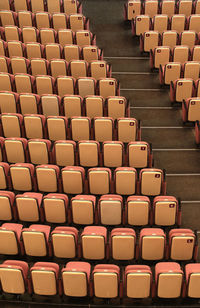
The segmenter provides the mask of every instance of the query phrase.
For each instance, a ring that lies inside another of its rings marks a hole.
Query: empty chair
[[[21,114],[2,114],[1,116],[1,120],[3,132],[3,135],[8,138],[11,137],[15,137],[19,138],[22,136],[21,125],[22,127],[23,118]]]
[[[63,50],[63,54],[66,61],[79,60],[80,58],[80,47],[77,45],[73,45],[73,44],[71,45],[67,44],[69,45],[64,45]]]
[[[183,66],[183,77],[186,78],[190,78],[194,80],[198,79],[200,75],[200,62],[190,61],[186,62],[185,62]]]
[[[0,249],[0,254],[7,255],[14,255],[23,254],[23,247],[21,241],[21,233],[23,225],[19,224],[11,223],[3,223],[0,228],[0,238],[1,242]]]
[[[67,138],[67,127],[68,123],[67,118],[60,116],[48,116],[47,119],[47,124],[48,138],[53,141],[60,140],[66,140]]]
[[[82,255],[84,259],[101,260],[106,258],[106,254],[107,234],[107,230],[105,227],[93,226],[88,226],[83,229],[81,236],[82,251]]]
[[[1,56],[5,56],[5,51],[7,51],[7,42],[4,41],[0,39],[0,54]]]
[[[77,79],[76,85],[78,94],[83,97],[90,95],[95,95],[96,89],[96,80],[94,78],[90,77],[81,77]]]
[[[183,63],[189,60],[190,56],[190,50],[188,46],[184,46],[180,45],[182,46],[175,46],[173,50],[172,57],[173,62],[178,62]]]
[[[19,93],[19,105],[21,113],[22,114],[37,114],[38,112],[40,97],[37,95],[32,93],[28,94],[30,93],[25,94],[21,93],[20,95]]]
[[[61,100],[59,96],[50,94],[48,95],[42,95],[41,98],[41,104],[42,114],[46,116],[59,116],[60,112],[60,110]]]
[[[67,28],[67,24],[68,18],[66,14],[62,13],[55,13],[55,11],[52,15],[52,20],[53,28],[56,30],[62,29],[66,29]]]
[[[27,42],[29,43],[26,43],[26,49],[27,57],[28,59],[37,58],[43,58],[44,48],[40,43],[31,42]]]
[[[78,230],[73,227],[69,227],[64,226],[60,227],[56,227],[51,233],[53,252],[54,256],[58,258],[74,258],[77,256],[78,236]]]
[[[28,4],[27,0],[14,0],[13,2],[15,10],[16,11],[23,11],[21,10],[25,11],[28,11],[29,9],[29,2]]]
[[[52,77],[57,78],[59,76],[66,76],[67,74],[68,65],[66,61],[63,59],[52,59],[50,62],[50,66],[51,76],[54,76]]]
[[[41,44],[45,45],[51,43],[55,43],[56,35],[56,31],[53,29],[42,28],[41,30],[40,28],[40,38]]]
[[[122,224],[123,216],[122,218],[123,208],[123,200],[122,196],[109,194],[110,195],[104,195],[100,197],[98,204],[98,214],[100,222],[103,225],[118,225]]]
[[[9,0],[3,0],[2,2],[1,0],[0,6],[0,10],[10,10],[10,4]]]
[[[23,138],[5,138],[4,143],[5,152],[6,156],[6,161],[10,163],[22,163],[26,162],[27,154],[27,140]]]
[[[27,193],[16,195],[16,204],[18,216],[20,221],[31,222],[38,222],[41,220],[42,220],[41,214],[42,194],[38,193],[31,193],[25,192]]]
[[[114,126],[113,119],[109,117],[96,117],[98,118],[94,118],[94,132],[95,140],[96,140],[100,142],[108,141],[113,139],[113,128]]]
[[[87,225],[91,225],[95,223],[96,207],[96,198],[95,196],[87,195],[77,195],[71,199],[72,223],[73,222],[74,224]]]
[[[62,273],[63,291],[66,296],[77,297],[83,297],[87,296],[89,292],[89,287],[88,289],[90,278],[91,266],[89,263],[85,262],[68,262],[64,268],[62,269]],[[65,2],[72,2],[69,0]],[[77,285],[79,286],[77,289]]]
[[[85,29],[86,19],[82,14],[70,14],[69,17],[69,27],[72,31],[83,30]]]
[[[27,74],[29,71],[30,61],[28,59],[19,57],[13,57],[13,59],[12,57],[10,61],[11,65],[11,68],[12,74],[21,73]]]
[[[47,60],[39,58],[35,59],[31,59],[30,62],[30,66],[31,72],[33,76],[42,75],[47,75],[48,71],[48,68],[49,64]]]
[[[24,55],[25,47],[23,43],[18,41],[8,41],[7,43],[8,51],[8,55],[10,58],[14,56],[23,57]]]
[[[32,191],[34,188],[34,167],[32,164],[24,163],[15,163],[17,164],[10,165],[10,172],[12,184],[13,189],[19,191]]]
[[[124,146],[122,142],[118,141],[105,141],[103,144],[103,165],[107,167],[120,167],[123,165],[124,161]]]
[[[86,61],[82,60],[71,60],[69,64],[69,68],[70,76],[75,77],[73,78],[86,77],[87,75],[88,65]]]
[[[129,167],[120,167],[115,169],[114,179],[115,183],[115,191],[117,194],[124,195],[131,195],[136,193],[137,175],[136,169]]]
[[[54,87],[55,79],[53,77],[44,75],[38,75],[40,76],[36,76],[35,80],[36,90],[37,94],[41,95],[44,94],[53,94],[54,92]]]
[[[159,77],[161,85],[162,84],[166,84],[168,85],[172,82],[180,78],[181,76],[181,63],[177,62],[170,62],[164,65],[165,66],[160,66],[159,73]]]
[[[90,64],[89,68],[91,76],[92,77],[96,79],[104,78],[109,77],[111,77],[111,66],[106,63],[105,61],[97,60],[95,61],[91,61]]]
[[[75,32],[75,36],[76,44],[81,47],[87,46],[90,45],[96,45],[95,42],[95,35],[91,35],[93,34],[88,30],[79,30]]]
[[[170,62],[171,58],[171,51],[170,47],[166,46],[160,46],[156,47],[152,50],[150,50],[150,65],[151,69],[156,68],[158,69],[160,66],[161,64],[162,66],[164,65],[169,62]]]
[[[33,25],[33,16],[31,12],[29,11],[19,11],[18,14],[18,18],[19,28],[23,29],[21,28],[25,27],[32,27]]]
[[[180,33],[180,45],[186,45],[190,47],[191,48],[195,45],[197,44],[198,40],[198,36],[196,32],[195,31],[191,31],[187,30],[189,31],[184,31]]]
[[[0,266],[0,272],[1,286],[2,290],[4,293],[15,294],[20,295],[18,294],[23,294],[25,293],[27,288],[28,274],[28,265],[25,261],[5,260]]]
[[[91,122],[89,118],[87,117],[72,117],[71,122],[71,129],[72,139],[76,141],[85,140],[89,140],[90,138],[90,130]]]
[[[99,95],[103,97],[104,98],[111,96],[120,95],[119,92],[119,83],[116,79],[112,78],[100,78],[98,81],[98,89]]]
[[[136,234],[134,230],[129,228],[116,228],[112,230],[110,235],[111,239],[112,258],[115,260],[133,260],[135,257]]]
[[[92,46],[93,45],[89,46],[84,46],[82,49],[82,56],[85,61],[89,62],[98,60],[102,60],[102,50],[101,50],[96,46]]]
[[[3,27],[11,25],[14,26],[16,21],[17,15],[15,12],[8,10],[1,10],[0,13],[1,26]]]
[[[45,46],[45,56],[47,60],[58,59],[62,58],[62,46],[59,44],[51,43],[47,43]]]
[[[196,243],[196,238],[195,234],[192,230],[188,229],[171,229],[169,233],[169,239],[170,259],[175,260],[188,260],[192,259],[196,260],[196,252],[197,248]]]
[[[94,267],[93,273],[92,271],[92,276],[94,287],[94,295],[98,298],[115,298],[119,296],[119,283],[120,269],[118,266],[110,264],[99,264]]]
[[[125,269],[125,280],[126,290],[125,290],[127,298],[132,298],[136,299],[143,298],[147,298],[151,295],[152,277],[151,267],[144,265],[127,265]],[[165,1],[162,2],[165,3]]]
[[[191,60],[194,61],[199,61],[200,59],[200,46],[198,45],[196,45],[192,48],[191,53]]]
[[[118,118],[117,121],[117,139],[122,142],[128,143],[129,142],[134,141],[138,139],[138,123],[136,119],[134,118]]]
[[[171,17],[171,30],[174,30],[178,32],[179,33],[185,30],[186,26],[186,16],[184,15],[176,14]]]
[[[18,98],[16,94],[17,93],[11,92],[0,92],[0,107],[1,113],[15,113],[17,112],[18,104]]]
[[[4,56],[1,56],[0,59],[0,72],[4,72],[8,73],[10,70],[10,59]]]
[[[159,260],[164,258],[165,256],[166,235],[165,234],[163,230],[158,228],[145,228],[140,231],[139,247],[140,253],[140,257],[144,260]]]
[[[179,40],[178,32],[176,31],[164,31],[162,34],[161,43],[162,41],[161,45],[170,47],[171,48],[172,48],[178,44],[178,38]]]
[[[30,93],[34,92],[34,82],[35,80],[33,76],[26,74],[18,73],[14,75],[16,91],[18,93]]]
[[[183,279],[183,273],[179,264],[174,262],[163,262],[161,263],[157,263],[155,267],[155,275],[156,291],[156,295],[160,298],[177,298],[181,296],[182,287]]]
[[[24,116],[24,120],[25,134],[27,139],[42,139],[44,136],[44,132],[45,118],[43,115],[33,114],[29,114],[31,115],[26,115]]]
[[[24,43],[33,42],[37,42],[39,37],[39,30],[34,27],[29,26],[31,27],[25,26],[27,27],[23,27],[21,31],[22,31],[22,38]]]
[[[13,75],[12,75],[8,73],[0,73],[0,91],[12,91],[13,87],[13,82],[14,80]]]
[[[200,270],[199,267],[199,263],[195,263],[197,264],[187,264],[185,267],[186,282],[187,286],[187,297],[192,298],[199,298],[200,296],[198,287],[199,283],[199,274]]]
[[[168,15],[170,18],[173,14],[174,16],[176,6],[175,5],[175,1],[173,0],[164,0],[166,1],[162,1],[161,4],[161,13],[164,14]]]
[[[58,29],[57,34],[58,41],[61,46],[64,47],[64,46],[69,44],[69,45],[73,44],[74,38],[74,32],[70,29]],[[77,45],[79,45],[78,43]]]
[[[10,187],[10,181],[8,177],[9,167],[8,163],[5,163],[1,162],[0,165],[0,173],[1,175],[0,188],[4,190],[9,188],[7,187]]]
[[[80,117],[82,114],[83,106],[82,97],[78,95],[65,95],[62,100],[62,104],[64,109],[64,115],[69,118],[76,116]]]
[[[157,196],[156,198],[155,196],[153,203],[154,223],[155,225],[166,226],[170,226],[180,222],[180,212],[178,200],[175,197],[171,196]]]
[[[1,221],[11,221],[14,217],[15,219],[16,214],[14,210],[14,207],[15,195],[13,192],[9,191],[1,191],[0,194],[0,217]]]
[[[70,167],[66,167],[61,170],[62,184],[63,188],[63,192],[67,194],[80,194],[84,193],[85,189],[85,172],[84,168],[76,166],[68,166]]]
[[[194,31],[198,33],[200,32],[200,15],[192,14],[194,15],[189,16],[188,21],[188,29],[192,31]]]
[[[50,23],[50,14],[47,12],[36,12],[35,16],[35,20],[36,26],[38,29],[45,28],[51,28]]]
[[[107,108],[108,112],[108,117],[112,117],[114,119],[121,118],[126,116],[129,115],[129,106],[125,97],[119,96],[109,96],[106,101]]]
[[[75,94],[75,79],[73,77],[67,76],[58,76],[56,79],[56,84],[57,92],[60,97],[63,97],[65,95],[71,95]]]
[[[59,167],[55,165],[37,165],[35,170],[36,174],[38,190],[44,192],[57,192],[59,188],[59,184],[58,181],[60,173]]]
[[[133,35],[139,36],[145,32],[150,30],[151,26],[151,20],[149,16],[147,15],[140,15],[136,16],[132,23],[132,31]]]
[[[182,116],[183,122],[190,121],[199,121],[200,117],[199,110],[199,105],[200,101],[198,97],[191,97],[193,98],[189,98],[185,101],[184,99],[182,106]]]
[[[68,198],[65,194],[49,193],[51,194],[47,194],[43,199],[43,204],[45,219],[46,222],[51,223],[66,223],[67,219],[68,205]]]
[[[193,1],[189,0],[179,0],[178,3],[177,8],[178,6],[178,14],[185,14],[186,16],[190,16],[193,10]]]
[[[125,210],[126,214],[126,220],[129,225],[137,226],[148,225],[149,221],[150,205],[150,200],[148,197],[144,196],[129,196],[127,199]]]
[[[63,0],[63,4],[64,12],[69,15],[71,14],[75,14],[75,13],[79,12],[80,8],[81,5],[78,2],[78,1],[67,0]]]
[[[89,190],[90,194],[100,195],[105,194],[109,194],[111,190],[111,175],[112,177],[111,170],[108,168],[92,168],[88,170],[88,174]]]
[[[49,140],[41,139],[29,139],[28,142],[28,148],[30,160],[32,164],[48,164],[50,160],[50,157],[51,143]]]
[[[155,47],[159,45],[159,42],[160,36],[158,31],[147,31],[149,32],[144,32],[144,34],[140,36],[140,48],[141,52],[150,52],[151,48],[153,50]]]
[[[49,244],[48,244],[50,232],[50,226],[44,225],[30,225],[29,228],[24,228],[22,231],[22,238],[26,255],[35,257],[35,256],[39,257],[43,257],[49,255]]]
[[[49,13],[60,12],[61,9],[60,5],[60,1],[58,0],[54,1],[56,0],[47,0],[47,10]]]
[[[159,31],[157,32],[162,33],[164,31],[168,30],[169,25],[168,20],[168,15],[160,14],[159,15],[155,15],[153,19],[153,30],[155,31]]]
[[[174,101],[181,102],[189,98],[190,97],[194,96],[194,89],[195,83],[194,85],[194,80],[189,78],[182,78],[178,79],[173,82],[171,82],[170,87],[170,96],[171,102],[176,102]]]
[[[86,116],[91,118],[98,117],[102,117],[104,112],[104,100],[101,96],[93,95],[89,95],[84,98],[84,103],[86,112]]]
[[[128,165],[131,167],[138,168],[142,168],[151,167],[152,163],[152,155],[150,145],[147,143],[142,141],[138,141],[136,142],[130,142],[128,145]]]
[[[159,7],[158,2],[159,1],[153,0],[149,1],[146,1],[144,4],[144,14],[150,16],[151,18],[155,16],[158,12]]]
[[[195,14],[200,14],[200,4],[199,0],[196,0],[194,4],[194,10]]]
[[[49,296],[56,295],[58,291],[58,281],[59,265],[55,263],[49,262],[36,262],[30,269],[30,273],[31,281],[33,289],[33,293],[37,295]]]
[[[99,142],[92,140],[83,140],[78,142],[79,163],[81,166],[86,167],[95,167],[99,166],[100,158],[100,147]]]
[[[151,196],[160,195],[161,193],[165,194],[165,178],[164,171],[160,169],[151,169],[145,168],[147,169],[142,169],[140,172],[140,176],[141,194],[143,195],[147,195]]]
[[[39,12],[43,12],[45,10],[44,7],[44,1],[42,0],[37,1],[39,0],[31,0],[30,4],[31,8],[31,11],[34,13]]]
[[[125,19],[130,20],[134,19],[137,16],[141,14],[141,12],[142,6],[140,1],[135,1],[129,0],[124,6]]]
[[[21,30],[16,26],[5,26],[4,30],[5,40],[6,41],[20,41],[21,39]]]

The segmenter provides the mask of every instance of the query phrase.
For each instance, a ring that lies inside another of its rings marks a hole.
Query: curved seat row
[[[51,231],[51,227],[47,225],[41,225],[35,224],[25,228],[22,224],[8,223],[4,223],[0,228],[0,253],[4,255],[24,255],[32,257],[37,257],[54,256],[58,258],[81,258],[91,260],[107,260],[112,259],[121,261],[136,260],[145,260],[152,261],[166,259],[182,261],[196,260],[198,247],[195,233],[189,229],[171,229],[168,234],[168,241],[166,238],[166,233],[160,228],[143,228],[137,237],[134,229],[130,228],[115,228],[108,234],[106,227],[100,226],[87,226],[79,233],[77,229],[73,227],[60,226]]]

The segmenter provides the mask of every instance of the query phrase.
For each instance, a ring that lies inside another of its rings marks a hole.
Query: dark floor
[[[132,38],[130,25],[124,24],[123,17],[123,7],[125,0],[83,0],[83,12],[90,20],[90,30],[97,35],[97,45],[104,50],[104,56],[105,60],[112,64],[113,77],[117,78],[120,82],[121,88],[121,95],[129,99],[131,107],[131,115],[141,120],[142,132],[142,140],[152,143],[154,158],[154,166],[157,168],[162,168],[166,169],[167,179],[167,194],[182,198],[182,226],[185,228],[191,228],[195,230],[200,230],[200,149],[196,148],[194,137],[194,128],[190,126],[183,127],[181,117],[181,110],[180,106],[171,106],[169,98],[169,88],[160,88],[157,72],[151,73],[149,66],[149,59],[147,54],[141,55],[139,49],[139,42],[138,38]],[[177,307],[199,307],[199,301],[166,301],[150,302],[151,306],[168,307],[176,306]],[[22,308],[43,307],[59,307],[60,305],[55,305],[51,303],[47,303],[42,305],[36,302],[23,304],[17,303],[7,303],[0,301],[0,308],[14,308],[17,306]],[[107,303],[100,303],[94,306],[94,303],[80,302],[61,304],[62,307],[107,307]],[[130,307],[147,307],[150,303],[140,302],[125,303]],[[112,304],[112,308],[120,306]],[[123,303],[120,307],[125,307]]]

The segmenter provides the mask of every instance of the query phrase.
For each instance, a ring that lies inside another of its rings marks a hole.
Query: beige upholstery
[[[18,166],[16,167],[10,167],[10,171],[12,182],[13,188],[14,190],[23,191],[31,191],[32,189],[32,184],[30,172],[28,168]]]

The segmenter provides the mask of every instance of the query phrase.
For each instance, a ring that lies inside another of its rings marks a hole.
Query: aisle
[[[152,73],[150,72],[148,55],[141,55],[139,49],[139,39],[132,37],[130,27],[124,24],[123,15],[123,8],[124,0],[84,0],[84,14],[90,18],[90,30],[97,35],[97,45],[104,50],[104,57],[108,62],[112,64],[113,76],[120,81],[121,89],[121,95],[130,100],[131,106],[131,116],[141,120],[142,124],[142,140],[152,143],[154,158],[154,167],[159,168],[166,169],[167,177],[167,191],[168,195],[174,195],[181,198],[183,202],[182,206],[183,216],[183,226],[195,229],[199,229],[200,211],[200,150],[196,148],[194,138],[194,130],[192,126],[183,127],[181,117],[181,108],[177,106],[172,108],[169,98],[169,90],[160,88],[158,77],[158,73]]]

